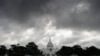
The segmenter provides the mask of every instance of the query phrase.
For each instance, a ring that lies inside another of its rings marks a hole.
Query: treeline
[[[29,42],[25,47],[23,46],[18,45],[20,44],[15,45],[11,45],[11,48],[7,49],[4,45],[0,45],[0,56],[6,56],[4,55],[11,56],[23,56],[27,55],[36,56],[41,55],[42,56],[42,51],[39,50],[37,45],[33,42]]]
[[[80,56],[100,56],[100,49],[96,48],[95,46],[87,47],[84,49],[79,45],[76,45],[72,47],[64,46],[58,51],[56,52],[57,56],[69,56],[73,55]]]
[[[4,55],[11,56],[23,56],[27,55],[34,56],[44,56],[42,51],[39,49],[38,50],[38,46],[33,42],[29,42],[29,43],[25,45],[27,46],[20,46],[19,44],[15,45],[10,45],[12,46],[8,49],[7,50],[6,46],[2,45],[0,45],[0,56],[6,56]],[[100,49],[96,48],[95,46],[87,47],[83,49],[80,45],[76,45],[72,47],[65,46],[61,46],[63,47],[55,53],[56,55],[57,56],[69,56],[73,55],[82,56],[100,56]]]

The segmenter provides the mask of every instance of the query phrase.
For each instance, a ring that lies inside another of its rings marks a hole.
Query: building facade
[[[50,38],[46,48],[44,49],[43,50],[43,54],[46,56],[56,56],[55,51],[56,53],[56,51],[51,40]]]

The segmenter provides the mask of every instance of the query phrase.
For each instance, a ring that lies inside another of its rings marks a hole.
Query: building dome
[[[51,39],[49,39],[49,41],[47,45],[47,47],[53,47],[53,42],[52,44]]]
[[[53,44],[50,38],[49,39],[49,40],[47,44],[47,48],[43,50],[43,54],[46,56],[56,56],[55,52],[56,54],[56,50],[53,46]]]

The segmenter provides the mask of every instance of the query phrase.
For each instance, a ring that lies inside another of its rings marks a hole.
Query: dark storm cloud
[[[0,16],[2,17],[6,17],[8,20],[8,18],[12,20],[18,21],[19,22],[23,22],[29,20],[29,16],[28,18],[29,14],[29,13],[33,13],[35,17],[36,16],[39,14],[42,14],[43,12],[42,8],[41,10],[42,6],[43,6],[48,2],[51,0],[0,0]]]
[[[100,6],[99,6],[100,4],[100,0],[88,0],[88,1],[91,5],[91,12],[100,13]]]
[[[4,18],[8,18],[6,19],[8,20],[20,23],[27,23],[27,22],[29,23],[24,25],[34,25],[36,22],[38,18],[37,17],[43,16],[45,14],[51,15],[55,16],[56,19],[53,20],[56,20],[56,24],[58,28],[67,28],[65,27],[69,28],[73,28],[88,29],[98,29],[100,28],[99,24],[100,20],[99,18],[100,18],[99,14],[100,16],[100,1],[98,0],[0,0],[0,19]],[[79,6],[78,4],[80,4],[83,3],[83,7],[78,8],[77,6]],[[30,21],[30,16],[33,16],[32,21],[35,23],[30,23],[31,19]],[[87,6],[89,5],[89,7],[85,7]],[[40,20],[42,19],[40,18],[39,18]],[[73,7],[75,7],[76,5],[76,8]],[[89,9],[86,9],[87,8]],[[75,11],[72,11],[73,10]]]
[[[98,0],[53,0],[55,1],[50,2],[45,9],[49,12],[47,13],[54,15],[56,18],[57,26],[60,27],[74,28],[87,29],[99,29],[100,28],[99,23],[100,21],[99,17],[100,18],[99,14],[100,16],[100,5],[99,7],[100,1]]]
[[[81,40],[86,40],[88,39],[87,34],[91,35],[90,38],[93,34],[91,32],[87,33],[89,32],[84,33],[87,35],[85,36],[80,34],[82,34],[84,30],[83,29],[99,29],[100,28],[99,24],[100,20],[100,0],[0,0],[0,32],[1,37],[0,38],[0,42],[4,43],[3,42],[8,44],[8,42],[14,41],[15,43],[17,42],[21,42],[21,41],[25,44],[26,42],[35,40],[37,43],[37,40],[41,40],[42,42],[42,38],[46,37],[44,35],[46,31],[50,30],[54,26],[56,28],[55,31],[58,31],[58,36],[61,32],[63,38],[63,34],[66,33],[64,32],[69,33],[63,29],[65,29],[68,30],[66,28],[73,28],[71,30],[73,33],[73,29],[75,29],[76,31],[75,34],[75,35],[79,35],[77,37],[73,36],[72,34],[70,38],[67,38],[65,35],[66,39],[63,41],[59,41],[62,42],[58,45],[63,44],[72,44],[76,43],[76,44]],[[47,24],[50,20],[54,22],[53,23],[51,23],[55,25],[50,25],[50,29],[45,30],[46,27],[49,28],[48,25],[48,23],[46,26],[46,22]],[[87,44],[89,43],[85,41],[81,43],[79,43],[84,45]],[[100,45],[99,41],[94,44]],[[54,41],[59,40],[59,36],[56,37],[58,38]],[[62,32],[59,31],[59,27],[60,28]],[[97,31],[96,31],[97,33],[95,34],[99,35]],[[79,31],[79,29],[81,29],[83,30]],[[83,38],[87,38],[87,39],[83,39]],[[78,29],[76,30],[75,27],[76,28]],[[30,29],[32,28],[33,30]],[[91,41],[94,42],[96,41]],[[93,37],[95,37],[94,35]],[[57,28],[56,27],[57,25]],[[51,32],[52,34],[52,31]],[[42,36],[44,37],[41,37]]]
[[[90,6],[88,11],[83,12],[79,14],[74,13],[76,14],[71,14],[72,19],[71,17],[73,23],[72,26],[76,26],[81,28],[92,29],[99,29],[100,27],[99,25],[100,21],[100,5],[99,7],[100,3],[100,0],[86,0],[86,1]]]

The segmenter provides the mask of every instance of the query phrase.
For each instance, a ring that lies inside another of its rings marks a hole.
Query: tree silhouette
[[[72,47],[73,51],[73,53],[77,54],[78,56],[82,56],[84,51],[81,47],[80,45],[76,45]]]
[[[20,44],[15,45],[11,45],[11,48],[7,49],[4,45],[0,45],[0,56],[5,56],[6,52],[8,56],[23,56],[27,55],[36,56],[40,55],[38,56],[43,56],[42,52],[43,54],[43,52],[39,50],[37,45],[33,42],[29,42],[25,47],[23,46],[18,45]],[[81,49],[83,48],[79,45],[75,45],[72,47],[64,46],[63,45],[61,49],[56,52],[57,56],[70,56],[76,54],[74,55],[83,56],[100,56],[100,49],[96,48],[95,46],[87,47],[85,48],[87,49]]]
[[[42,55],[42,54],[38,48],[38,46],[33,42],[29,42],[26,46],[26,54],[33,55],[31,56],[38,55]]]
[[[56,53],[57,55],[61,55],[66,56],[64,55],[68,56],[72,54],[72,49],[73,48],[64,46],[57,52]]]
[[[100,56],[100,49],[97,48],[93,46],[89,47],[85,49],[82,49],[80,45],[76,45],[72,47],[63,46],[58,52],[57,50],[56,54],[59,56],[59,55],[62,56],[69,56],[73,54],[75,54],[79,56]]]
[[[5,55],[7,50],[5,46],[4,45],[0,45],[0,56],[4,56]]]
[[[92,46],[86,49],[86,53],[91,56],[92,55],[100,55],[100,49],[95,48],[97,47]]]
[[[33,56],[38,55],[42,55],[42,54],[38,48],[38,47],[34,42],[30,42],[25,46],[27,47],[25,47],[18,45],[11,45],[11,46],[10,50],[9,48],[7,52],[8,56],[19,56],[32,55]]]

